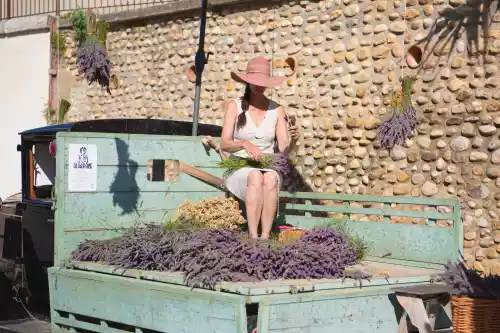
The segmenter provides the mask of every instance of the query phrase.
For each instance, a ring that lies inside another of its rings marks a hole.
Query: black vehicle
[[[49,298],[47,269],[53,265],[54,243],[54,223],[53,188],[56,176],[55,171],[55,154],[56,134],[61,131],[114,133],[191,136],[192,130],[192,122],[151,119],[108,119],[104,120],[94,120],[47,126],[20,132],[21,142],[17,147],[22,163],[22,191],[18,197],[11,197],[0,205],[0,274],[0,311],[11,306],[5,304],[16,295],[34,309],[44,311],[49,309]],[[214,125],[200,124],[198,128],[198,135],[221,136],[222,127]],[[46,179],[40,180],[40,174]]]

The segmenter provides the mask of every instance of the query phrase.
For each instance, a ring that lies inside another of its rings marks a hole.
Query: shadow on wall
[[[488,50],[488,44],[489,32],[493,17],[498,11],[499,0],[473,0],[466,4],[462,4],[454,8],[447,8],[439,12],[439,16],[433,23],[429,30],[428,35],[419,42],[418,46],[424,56],[420,64],[424,65],[429,58],[433,54],[440,58],[447,55],[449,60],[458,42],[463,39],[465,33],[467,40],[467,50],[469,55],[474,57],[481,53],[484,63]],[[481,41],[484,37],[484,43]]]
[[[113,206],[119,206],[122,210],[121,216],[130,214],[135,212],[138,213],[138,202],[140,194],[139,193],[140,190],[137,185],[136,179],[136,175],[138,167],[138,163],[135,161],[130,159],[129,149],[127,143],[121,139],[115,138],[115,142],[118,159],[117,172],[114,180],[109,189],[113,196]]]

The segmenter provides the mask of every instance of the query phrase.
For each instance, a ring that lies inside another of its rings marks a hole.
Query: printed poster
[[[82,144],[69,144],[69,154],[68,177],[68,192],[95,192],[97,189],[97,149],[96,145]]]

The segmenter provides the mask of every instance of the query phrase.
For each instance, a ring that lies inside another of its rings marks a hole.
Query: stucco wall
[[[2,79],[0,84],[0,196],[3,199],[21,190],[21,171],[20,154],[15,148],[20,142],[18,133],[23,130],[46,125],[43,113],[48,97],[48,78],[50,43],[49,32],[40,33],[14,37],[0,38],[0,71]]]

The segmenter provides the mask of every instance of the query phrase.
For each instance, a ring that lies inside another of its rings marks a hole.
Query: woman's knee
[[[248,184],[249,186],[258,187],[262,187],[264,179],[262,172],[258,171],[251,171],[248,175]]]
[[[278,180],[276,174],[273,172],[268,172],[263,175],[263,182],[264,188],[265,188],[269,190],[273,190],[277,187],[278,183]]]

